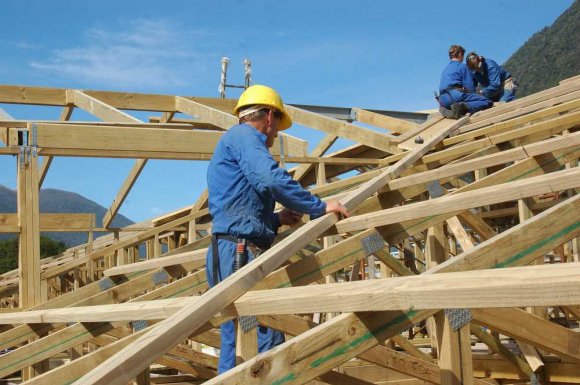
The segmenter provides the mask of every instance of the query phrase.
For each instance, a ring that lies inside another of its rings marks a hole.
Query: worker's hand
[[[302,216],[302,214],[296,211],[288,209],[289,208],[284,208],[278,213],[281,225],[293,225],[297,223],[301,220]]]
[[[330,212],[341,214],[345,217],[349,217],[350,215],[346,207],[342,205],[339,201],[327,201],[326,204],[326,213],[332,213]]]

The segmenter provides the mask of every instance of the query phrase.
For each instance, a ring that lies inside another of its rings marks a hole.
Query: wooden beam
[[[369,214],[348,218],[340,221],[336,225],[338,232],[350,232],[372,227],[378,227],[386,225],[435,215],[460,211],[475,207],[514,200],[524,197],[530,197],[554,191],[560,191],[580,186],[580,170],[571,169],[513,182],[506,183],[453,195],[449,195],[427,201],[384,210]]]
[[[572,330],[542,319],[519,309],[473,309],[474,322],[505,334],[517,339],[573,360],[580,363],[580,334],[576,333]]]
[[[95,228],[95,214],[65,213],[43,213],[39,215],[39,231],[44,232],[65,232],[88,231]],[[18,214],[0,214],[0,233],[6,232],[10,233],[15,232],[20,232],[20,228],[18,224]]]
[[[392,145],[388,136],[365,128],[344,122],[311,112],[291,106],[285,105],[287,111],[295,123],[323,131],[332,135],[349,139],[362,144],[385,151],[391,154],[397,154],[403,152],[393,145]]]
[[[201,103],[178,96],[175,99],[175,109],[186,114],[197,117],[201,120],[217,126],[225,130],[239,124],[239,119],[233,115],[205,105]],[[307,142],[283,133],[278,134],[283,137],[284,154],[292,156],[305,156],[307,153]],[[270,150],[273,155],[280,155],[280,138],[276,138],[274,144]]]
[[[356,120],[360,122],[372,125],[389,130],[392,133],[403,133],[415,129],[420,126],[415,123],[381,114],[359,108],[352,108],[351,110],[354,115]]]
[[[372,312],[388,310],[421,310],[459,308],[502,308],[541,305],[565,306],[580,303],[580,282],[576,279],[580,271],[580,263],[518,267],[450,273],[431,274],[375,280],[366,280],[332,284],[252,291],[243,295],[231,306],[224,309],[220,315],[227,317],[248,315],[291,314],[322,312]],[[22,312],[0,313],[0,322],[4,324],[23,323],[53,323],[73,320],[77,322],[124,321],[139,319],[164,319],[192,304],[200,302],[201,297],[186,298],[89,307],[80,307]],[[560,286],[569,289],[564,293],[556,291]]]
[[[19,289],[19,307],[25,309],[38,305],[41,301],[40,272],[40,246],[39,215],[38,174],[37,157],[28,146],[23,146],[20,153],[17,157],[17,209],[18,226],[20,230],[18,256],[18,262],[20,282]]]

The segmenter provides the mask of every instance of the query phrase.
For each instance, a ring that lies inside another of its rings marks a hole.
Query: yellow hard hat
[[[279,127],[280,131],[287,129],[292,125],[292,121],[285,109],[280,95],[272,88],[262,85],[252,85],[242,93],[234,110],[234,113],[237,117],[240,110],[245,107],[255,105],[262,105],[275,108],[282,113],[282,116]]]

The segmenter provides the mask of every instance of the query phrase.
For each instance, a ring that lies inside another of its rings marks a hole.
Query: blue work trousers
[[[227,321],[220,327],[221,345],[218,366],[218,374],[223,373],[235,367],[236,363],[236,337],[234,323],[233,321]],[[234,257],[236,252],[236,243],[223,239],[218,239],[219,261],[219,266],[218,277],[220,282],[232,274],[233,270]],[[283,333],[259,325],[258,330],[258,351],[261,353],[269,350],[278,345],[282,344],[285,340]],[[216,284],[213,277],[213,252],[211,244],[206,255],[207,278],[209,286],[212,287]],[[248,249],[248,257],[250,263],[253,259],[253,255]]]
[[[492,106],[492,101],[481,95],[474,93],[466,93],[459,90],[452,89],[447,91],[442,92],[439,98],[439,102],[441,106],[449,110],[452,103],[464,103],[467,107],[470,113],[474,113],[481,110],[488,108]]]

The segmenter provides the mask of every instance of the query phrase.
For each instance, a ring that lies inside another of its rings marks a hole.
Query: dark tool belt
[[[466,93],[470,93],[470,91],[465,88],[465,87],[457,85],[456,85],[448,87],[444,90],[441,91],[441,94],[446,93],[447,93],[452,90],[455,90]]]
[[[228,241],[237,244],[241,241],[245,240],[238,238],[232,236],[228,234],[212,234],[211,238],[212,250],[212,273],[214,285],[219,283],[219,259],[218,240],[220,239]],[[258,257],[262,252],[268,249],[271,245],[263,245],[265,244],[257,245],[249,241],[245,241],[246,246],[251,250],[254,257]]]

